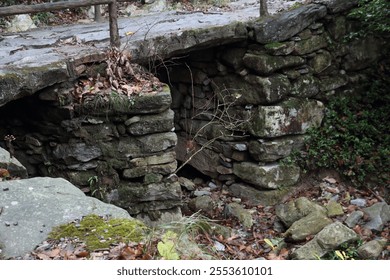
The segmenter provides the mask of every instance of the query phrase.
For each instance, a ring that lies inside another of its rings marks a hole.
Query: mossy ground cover
[[[91,251],[99,249],[107,248],[112,244],[122,242],[126,243],[131,242],[139,242],[144,239],[144,238],[147,233],[147,228],[143,223],[138,220],[122,219],[106,219],[93,214],[85,217],[78,222],[73,222],[63,225],[55,227],[48,237],[53,239],[70,238],[77,238],[81,241],[85,242],[87,249]]]

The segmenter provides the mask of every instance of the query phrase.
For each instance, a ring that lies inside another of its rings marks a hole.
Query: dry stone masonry
[[[30,177],[41,176],[64,177],[86,192],[125,209],[132,215],[152,221],[180,216],[181,187],[175,176],[171,176],[178,168],[177,160],[190,164],[206,175],[224,182],[232,193],[262,204],[276,204],[281,196],[300,179],[300,168],[282,163],[293,151],[303,148],[305,132],[321,125],[327,102],[333,95],[352,94],[365,79],[370,67],[386,50],[386,41],[369,36],[345,44],[344,37],[356,28],[356,24],[346,16],[357,1],[337,0],[320,0],[271,17],[234,22],[219,18],[214,25],[193,29],[183,26],[183,15],[164,20],[167,35],[158,23],[145,34],[159,33],[149,37],[138,33],[124,46],[132,51],[135,60],[151,68],[167,86],[159,93],[142,95],[129,98],[113,94],[108,101],[96,99],[92,102],[72,108],[64,106],[69,90],[69,82],[74,83],[81,76],[85,76],[103,60],[98,33],[87,28],[96,38],[89,42],[87,33],[80,33],[83,41],[96,45],[91,49],[87,44],[80,46],[61,44],[49,35],[36,43],[36,47],[26,50],[32,54],[45,51],[43,46],[53,45],[57,51],[45,55],[47,64],[39,68],[33,59],[26,64],[27,69],[20,71],[23,60],[11,61],[25,50],[16,49],[12,42],[20,42],[24,38],[4,39],[9,44],[0,54],[10,51],[16,56],[6,56],[0,70],[0,136],[14,135],[15,156],[27,169]],[[198,18],[196,26],[205,22],[204,15],[193,14],[192,18]],[[330,222],[324,218],[324,225]]]

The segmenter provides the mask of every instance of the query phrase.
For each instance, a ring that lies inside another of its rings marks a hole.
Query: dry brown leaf
[[[55,248],[55,249],[48,251],[41,252],[51,258],[53,258],[57,256],[58,254],[59,256],[60,250],[59,248]]]

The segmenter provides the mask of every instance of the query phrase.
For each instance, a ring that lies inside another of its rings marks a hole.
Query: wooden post
[[[94,8],[94,20],[97,22],[102,22],[103,20],[103,18],[101,12],[101,5],[95,5]]]
[[[111,4],[110,2],[108,6],[109,15],[109,19],[110,37],[110,42],[112,47],[116,47],[119,48],[120,46],[120,38],[118,29],[117,12],[116,0],[113,0]]]

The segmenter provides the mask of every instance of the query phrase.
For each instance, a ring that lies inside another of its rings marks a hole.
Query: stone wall
[[[13,134],[16,138],[12,143],[15,157],[26,167],[30,176],[64,177],[88,193],[124,208],[132,215],[151,221],[180,215],[181,193],[180,185],[171,174],[177,170],[177,160],[190,164],[203,173],[224,183],[237,196],[250,196],[263,204],[275,204],[279,195],[298,182],[301,172],[297,166],[280,164],[282,160],[303,146],[304,135],[308,129],[321,125],[327,102],[332,96],[353,93],[360,88],[374,62],[378,60],[386,49],[386,41],[379,38],[369,37],[345,43],[344,36],[356,28],[356,24],[345,16],[356,1],[345,0],[318,0],[316,4],[311,4],[267,18],[237,25],[234,39],[209,40],[204,44],[196,30],[189,32],[199,46],[191,45],[192,50],[174,50],[178,56],[162,61],[163,67],[156,69],[160,79],[170,86],[155,95],[146,94],[130,99],[112,95],[109,100],[96,99],[88,105],[72,107],[62,106],[68,92],[65,74],[61,72],[61,83],[49,82],[51,75],[35,78],[48,87],[33,88],[34,94],[3,106],[0,111],[0,135]],[[21,85],[15,89],[32,91],[28,87]],[[202,29],[200,35],[206,36],[207,32]],[[0,143],[2,147],[9,150],[5,143]],[[184,39],[177,38],[179,46]]]
[[[346,35],[359,26],[346,17],[354,3],[342,1],[321,1],[325,4],[309,4],[277,16],[258,20],[248,24],[248,39],[240,42],[191,52],[183,59],[174,59],[174,66],[169,66],[172,61],[168,60],[160,72],[161,79],[171,85],[173,101],[172,107],[175,112],[175,126],[178,134],[177,157],[182,162],[191,159],[190,164],[205,174],[232,185],[233,191],[244,188],[261,190],[263,196],[273,198],[263,203],[273,203],[276,193],[280,193],[280,188],[294,185],[300,177],[300,169],[296,166],[280,163],[294,151],[302,148],[305,134],[308,129],[320,126],[323,118],[327,101],[333,96],[343,94],[354,94],[366,79],[371,67],[384,53],[386,43],[382,38],[367,37],[346,42]],[[243,181],[247,184],[232,184]]]
[[[179,183],[166,178],[178,168],[174,148],[177,142],[177,137],[173,130],[174,112],[170,109],[171,99],[169,88],[165,86],[162,92],[137,96],[136,100],[113,95],[109,101],[99,103],[98,100],[73,107],[61,106],[57,94],[66,92],[66,89],[50,88],[35,95],[7,105],[2,108],[0,120],[1,134],[13,134],[16,139],[13,143],[15,156],[26,166],[30,177],[39,176],[61,177],[65,178],[86,192],[125,209],[132,215],[151,220],[160,219],[162,214],[166,216],[180,215],[181,191]]]

